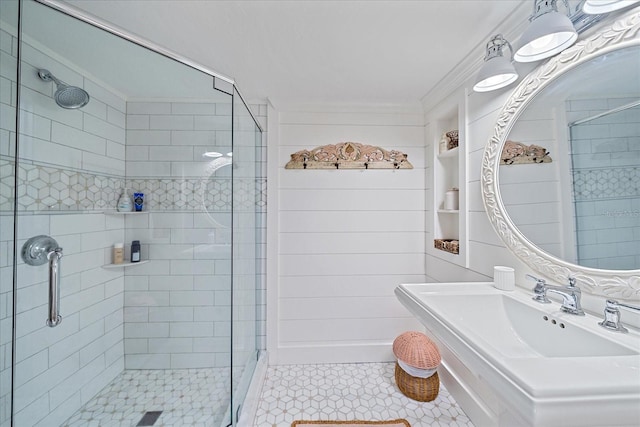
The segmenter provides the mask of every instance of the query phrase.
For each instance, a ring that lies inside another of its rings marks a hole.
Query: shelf
[[[430,141],[431,155],[428,160],[433,162],[431,169],[431,185],[428,191],[429,204],[432,208],[429,213],[430,235],[434,240],[428,243],[427,254],[468,269],[469,259],[467,185],[467,119],[466,114],[468,95],[465,90],[460,90],[441,103],[428,113],[427,120],[430,124],[426,140]],[[458,130],[458,146],[442,152],[439,152],[443,134],[453,130]],[[459,206],[458,209],[444,209],[447,193],[454,188],[459,189],[458,196],[458,205],[447,203],[447,206]],[[451,240],[457,240],[454,250],[443,242]]]
[[[135,214],[136,215],[147,214],[150,212],[148,211],[136,211],[122,212],[115,210],[110,210],[108,211],[104,211],[102,212],[106,215],[131,215]]]
[[[458,156],[459,150],[459,146],[452,149],[446,151],[437,155],[438,158],[453,158]]]
[[[456,255],[456,256],[460,254],[456,252],[452,252],[445,249],[439,248],[434,248],[434,249],[447,253],[447,254]]]
[[[455,239],[434,239],[434,245],[435,249],[456,255],[460,254],[459,253],[459,240]]]
[[[126,267],[135,266],[148,263],[150,261],[148,260],[141,260],[141,261],[133,263],[134,262],[127,262],[119,264],[107,264],[102,266],[102,268],[107,269],[113,269],[122,267]]]

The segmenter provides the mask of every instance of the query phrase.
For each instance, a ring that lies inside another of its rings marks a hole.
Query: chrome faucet
[[[537,278],[529,274],[524,275],[527,279],[535,281],[537,283],[533,289],[534,295],[533,300],[540,303],[547,304],[552,303],[546,296],[546,281],[543,279]]]
[[[581,307],[581,292],[580,288],[576,286],[576,281],[574,277],[569,277],[569,284],[565,286],[557,286],[547,284],[544,279],[540,279],[528,274],[526,276],[529,280],[534,280],[536,284],[533,290],[534,294],[533,300],[546,304],[551,302],[547,297],[547,292],[555,293],[561,296],[563,300],[561,307],[561,311],[571,314],[583,316],[585,314]]]
[[[607,329],[623,333],[627,333],[628,329],[623,326],[620,322],[620,313],[619,308],[622,307],[633,311],[640,312],[640,306],[635,306],[618,302],[614,300],[607,300],[606,305],[604,311],[604,317],[603,321],[598,323],[601,326]]]

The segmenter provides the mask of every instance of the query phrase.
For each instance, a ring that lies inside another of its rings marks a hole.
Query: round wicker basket
[[[427,378],[420,378],[411,376],[402,369],[396,361],[395,368],[395,380],[401,392],[406,396],[414,400],[424,402],[429,402],[435,399],[439,392],[439,377],[437,372]]]
[[[396,357],[412,367],[423,369],[433,369],[440,365],[441,357],[438,349],[434,342],[429,339],[425,334],[414,331],[408,331],[398,336],[393,343],[393,352]]]

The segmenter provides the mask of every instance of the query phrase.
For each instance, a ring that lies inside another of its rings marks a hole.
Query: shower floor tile
[[[229,368],[203,368],[201,369],[154,370],[126,370],[63,424],[64,427],[96,426],[107,427],[135,427],[147,412],[163,411],[153,426],[176,427],[220,427],[225,412],[229,403]]]
[[[473,427],[472,423],[441,383],[438,396],[434,401],[423,403],[412,400],[402,394],[395,384],[394,373],[395,363],[363,363],[357,364],[287,365],[269,367],[258,403],[254,427],[289,427],[294,420],[384,420],[404,418],[414,427],[449,426],[462,426]]]

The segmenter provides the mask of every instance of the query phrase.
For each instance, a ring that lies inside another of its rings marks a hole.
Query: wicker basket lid
[[[409,331],[400,335],[394,340],[393,347],[393,353],[398,359],[411,366],[423,369],[433,369],[440,365],[441,357],[437,346],[427,336],[422,333],[414,331]]]

